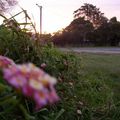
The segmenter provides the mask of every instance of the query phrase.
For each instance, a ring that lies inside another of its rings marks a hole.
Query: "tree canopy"
[[[102,24],[106,22],[107,22],[107,18],[103,15],[105,14],[101,12],[100,9],[93,5],[92,4],[84,3],[85,4],[78,9],[74,11],[74,17],[75,19],[80,17],[84,17],[86,21],[87,20],[90,20],[88,21],[92,22],[95,27],[98,27]]]

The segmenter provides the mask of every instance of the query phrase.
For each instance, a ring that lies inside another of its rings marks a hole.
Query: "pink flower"
[[[27,85],[23,87],[22,90],[23,94],[27,97],[33,97],[34,93],[34,90],[28,85]]]
[[[34,95],[34,100],[36,103],[36,110],[48,104],[52,104],[58,101],[59,99],[59,98],[55,90],[55,89],[51,91],[49,88],[44,88],[43,90],[38,92],[37,90]]]
[[[4,77],[8,83],[9,84],[13,87],[20,90],[26,97],[30,97],[35,101],[36,105],[36,109],[39,109],[44,106],[48,104],[49,104],[53,103],[59,100],[59,98],[55,90],[54,86],[56,83],[56,79],[53,77],[52,77],[46,73],[42,70],[31,63],[27,64],[17,65],[10,66],[12,67],[4,68],[3,71]]]
[[[49,90],[48,96],[48,100],[50,104],[54,104],[53,103],[58,101],[59,99],[59,98],[54,87],[55,86],[50,85],[52,86],[49,86],[48,90]]]
[[[16,88],[23,88],[27,83],[27,79],[23,76],[18,74],[18,75],[11,77],[8,81],[9,84]]]
[[[48,94],[47,95],[46,90],[45,90],[38,92],[36,91],[34,94],[34,100],[36,104],[36,110],[37,110],[48,104],[47,96]]]
[[[17,66],[12,66],[9,68],[5,68],[3,69],[4,77],[9,84],[14,87],[18,89],[19,88],[21,88],[27,84],[27,80],[26,76],[23,76],[21,72],[18,68]]]
[[[43,62],[40,66],[41,68],[45,68],[47,65],[44,63]]]
[[[2,56],[0,56],[0,68],[6,68],[10,66],[11,65],[15,65],[15,63],[10,59],[6,57]]]

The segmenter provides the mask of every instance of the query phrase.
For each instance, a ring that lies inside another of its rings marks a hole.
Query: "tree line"
[[[88,46],[119,46],[120,42],[120,23],[117,19],[116,17],[111,17],[113,18],[109,19],[105,16],[104,17],[104,13],[101,12],[100,9],[95,6],[91,4],[86,3],[78,9],[74,11],[74,20],[65,28],[61,31],[56,32],[52,38],[55,45],[61,45],[59,46],[70,45]]]

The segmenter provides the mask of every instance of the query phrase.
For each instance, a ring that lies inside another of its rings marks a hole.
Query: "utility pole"
[[[42,6],[41,6],[37,4],[35,4],[39,7],[40,11],[40,37],[42,34]]]

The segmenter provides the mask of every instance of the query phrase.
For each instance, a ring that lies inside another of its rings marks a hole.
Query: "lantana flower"
[[[45,68],[47,67],[47,64],[45,63],[43,63],[39,66],[44,69]]]
[[[0,68],[6,68],[10,66],[10,65],[14,65],[16,63],[12,62],[14,61],[6,57],[0,55]]]
[[[31,63],[27,63],[29,64],[16,65],[10,66],[12,67],[4,68],[3,71],[4,77],[8,83],[9,84],[16,89],[17,89],[23,93],[26,97],[30,97],[35,101],[36,105],[36,109],[38,109],[48,104],[54,103],[55,102],[59,100],[59,98],[55,90],[54,86],[56,83],[56,79],[53,77],[52,77],[46,73],[41,69],[37,67],[33,64]]]

